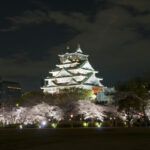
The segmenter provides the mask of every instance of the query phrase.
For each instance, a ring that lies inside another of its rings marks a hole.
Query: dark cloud
[[[19,27],[26,25],[35,24],[40,24],[45,22],[49,22],[53,21],[57,23],[58,24],[66,24],[74,28],[79,30],[83,30],[88,27],[90,23],[88,21],[88,16],[85,15],[79,12],[74,12],[67,15],[65,13],[58,11],[44,11],[38,10],[35,10],[31,11],[26,11],[22,16],[8,17],[7,18],[8,21],[13,25],[8,28],[4,29],[1,29],[0,31],[6,32],[9,31],[13,31],[19,29]]]
[[[0,29],[0,32],[4,32],[15,31],[19,29],[19,27],[17,26],[11,26],[8,28]]]
[[[130,6],[138,10],[139,11],[143,12],[144,11],[150,11],[149,7],[150,5],[150,1],[148,0],[109,0],[113,3],[114,3],[126,6]]]

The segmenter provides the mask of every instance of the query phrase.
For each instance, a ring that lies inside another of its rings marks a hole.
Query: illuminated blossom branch
[[[83,117],[84,120],[91,119],[103,121],[105,117],[106,118],[107,117],[106,112],[110,112],[116,115],[117,114],[117,110],[116,107],[112,106],[108,106],[98,105],[94,103],[89,100],[81,100],[79,101],[74,103],[75,107],[74,112],[75,115],[79,115]]]

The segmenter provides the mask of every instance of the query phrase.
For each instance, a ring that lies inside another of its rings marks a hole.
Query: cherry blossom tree
[[[45,103],[41,103],[41,104],[36,105],[32,107],[23,107],[13,108],[13,110],[8,112],[6,111],[2,111],[1,109],[0,118],[0,122],[4,124],[14,124],[19,123],[30,124],[39,123],[43,121],[59,121],[63,119],[64,115],[63,110],[61,109],[57,106],[51,106]]]

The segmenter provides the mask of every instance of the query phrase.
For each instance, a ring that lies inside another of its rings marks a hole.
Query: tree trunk
[[[143,104],[142,109],[143,115],[146,128],[147,127],[148,127],[149,120],[145,112],[145,108]]]

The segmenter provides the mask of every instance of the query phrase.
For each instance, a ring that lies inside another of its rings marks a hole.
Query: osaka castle
[[[103,86],[101,83],[102,78],[95,77],[98,72],[99,71],[95,71],[88,59],[88,55],[84,54],[80,47],[79,45],[78,48],[74,51],[76,52],[66,52],[65,54],[59,55],[60,64],[57,64],[55,69],[49,72],[50,75],[44,79],[44,86],[40,88],[46,93],[58,93],[62,90],[64,89],[75,88],[80,88],[84,89],[93,90],[95,94],[99,90],[103,91]]]

